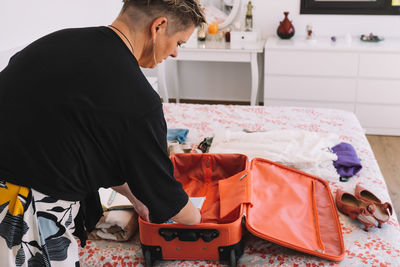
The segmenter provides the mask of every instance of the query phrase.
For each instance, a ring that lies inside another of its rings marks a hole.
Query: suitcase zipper
[[[313,251],[313,250],[308,249],[296,246],[297,245],[293,245],[282,240],[277,239],[259,232],[250,227],[246,221],[246,227],[249,232],[256,236],[261,237],[261,238],[286,247],[289,248],[303,252],[308,254],[312,254],[317,255],[311,252]],[[326,255],[324,250],[322,250],[317,248],[315,249],[314,250],[315,252]],[[336,259],[339,257],[329,255],[328,254],[326,258],[335,260]]]
[[[316,237],[318,241],[320,248],[315,250],[322,253],[324,253],[325,249],[325,248],[322,241],[321,236],[319,222],[317,209],[317,205],[315,195],[316,194],[315,190],[315,181],[313,180],[311,184],[312,198],[312,205],[314,222],[316,230]]]
[[[207,185],[208,184],[212,182],[212,175],[211,166],[210,157],[209,155],[205,155],[205,159],[203,164],[204,168],[204,181]]]

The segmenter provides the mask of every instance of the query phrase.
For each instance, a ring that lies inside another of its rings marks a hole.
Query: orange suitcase
[[[139,219],[140,239],[146,266],[151,266],[155,260],[218,260],[228,262],[230,266],[236,266],[236,262],[243,253],[244,244],[242,240],[244,225],[251,234],[280,245],[323,258],[336,261],[342,260],[345,252],[341,228],[336,208],[327,182],[319,178],[289,167],[263,159],[253,159],[250,164],[245,155],[237,154],[176,154],[171,157],[175,170],[175,178],[181,182],[189,197],[206,197],[201,210],[202,224],[190,226],[173,223],[156,224],[149,223]]]

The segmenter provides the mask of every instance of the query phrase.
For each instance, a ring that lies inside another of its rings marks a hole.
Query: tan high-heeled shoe
[[[375,204],[370,204],[358,199],[353,195],[349,193],[342,190],[338,189],[336,195],[336,204],[339,210],[343,213],[347,215],[352,219],[356,219],[361,222],[365,226],[364,230],[367,231],[370,227],[376,226],[377,220],[373,217],[371,213],[375,210]]]
[[[365,202],[370,203],[375,205],[376,207],[375,211],[372,214],[374,217],[378,222],[378,227],[381,228],[383,223],[387,222],[392,214],[393,210],[393,209],[392,205],[388,202],[382,203],[382,201],[376,196],[371,192],[363,187],[362,187],[359,182],[356,186],[355,191],[355,197]]]

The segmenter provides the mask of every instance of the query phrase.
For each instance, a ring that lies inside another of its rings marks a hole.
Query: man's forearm
[[[112,189],[128,198],[128,199],[132,204],[135,210],[143,220],[147,221],[151,221],[149,219],[149,212],[147,207],[139,200],[134,196],[129,187],[127,183],[124,183],[123,185],[112,187]]]

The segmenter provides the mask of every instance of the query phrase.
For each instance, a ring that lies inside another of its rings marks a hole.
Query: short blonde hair
[[[174,23],[169,23],[169,25],[174,25],[169,27],[169,31],[175,32],[180,30],[184,30],[191,26],[195,26],[196,27],[206,22],[204,12],[198,0],[123,0],[123,5],[121,13],[124,13],[132,7],[144,13],[148,19],[152,20],[158,17],[164,16]],[[173,30],[170,28],[173,27]]]

